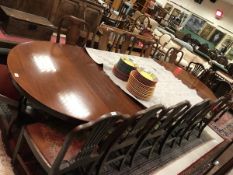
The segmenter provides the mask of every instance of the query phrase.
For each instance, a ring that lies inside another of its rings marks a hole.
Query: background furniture
[[[18,35],[31,38],[38,39],[50,40],[50,38],[53,32],[54,27],[52,23],[49,22],[46,18],[34,15],[17,10],[13,9],[4,6],[0,6],[0,19],[3,23],[3,27],[4,31],[8,34],[11,34]]]
[[[73,16],[64,16],[61,20],[59,24],[57,34],[57,38],[56,42],[59,43],[60,43],[60,37],[61,31],[65,24],[66,22],[66,32],[65,30],[66,36],[66,44],[74,45],[78,44],[81,47],[85,46],[87,42],[89,35],[89,26],[84,20],[77,18]],[[68,27],[67,25],[68,22]]]
[[[66,15],[72,15],[85,20],[90,26],[90,31],[91,35],[89,40],[92,40],[92,44],[94,43],[93,39],[96,33],[97,29],[97,27],[100,23],[102,16],[104,8],[104,7],[99,4],[98,2],[89,0],[47,0],[49,1],[39,0],[36,1],[32,0],[23,0],[9,1],[7,4],[4,0],[0,0],[0,4],[5,5],[6,5],[17,10],[20,10],[27,13],[31,13],[33,17],[33,15],[37,15],[40,20],[42,19],[46,20],[46,19],[56,26],[59,24],[61,18]],[[22,25],[27,28],[23,30],[28,30],[26,25]],[[22,19],[25,20],[25,18]],[[22,32],[24,31],[19,31]]]

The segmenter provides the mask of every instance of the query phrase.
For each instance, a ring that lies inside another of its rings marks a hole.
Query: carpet
[[[7,154],[6,155],[5,146],[3,143],[1,134],[3,133],[1,131],[0,136],[0,175],[14,175],[13,169],[11,164],[11,160]],[[1,124],[4,125],[4,123],[3,122],[8,120],[10,117],[12,113],[10,110],[10,109],[6,104],[2,103],[0,103],[0,112]],[[3,118],[8,119],[6,120],[2,120]],[[3,129],[2,127],[1,129]]]
[[[3,175],[14,175],[13,169],[11,164],[11,160],[6,153],[3,142],[2,143],[2,138],[0,135],[0,174]]]
[[[223,138],[230,141],[233,140],[233,118],[232,114],[231,114],[228,112],[224,114],[219,120],[215,122],[211,122],[209,126],[217,133]]]
[[[182,175],[191,175],[189,174],[196,175],[200,175],[205,174],[205,171],[209,169],[213,161],[220,151],[225,148],[226,144],[228,144],[229,141],[233,141],[233,116],[231,113],[227,112],[217,121],[215,122],[211,122],[209,125],[209,127],[215,131],[218,135],[222,137],[225,141],[210,151],[204,156],[194,163],[181,173],[179,174]]]
[[[223,142],[207,153],[194,163],[180,173],[178,174],[181,175],[205,175],[209,169],[214,165],[212,164],[215,159],[219,154],[226,146],[229,143],[224,141],[225,142]]]

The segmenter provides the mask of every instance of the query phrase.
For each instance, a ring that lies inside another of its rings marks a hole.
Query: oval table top
[[[42,41],[37,41],[18,45],[10,51],[7,61],[8,67],[13,80],[22,93],[31,100],[48,112],[57,117],[67,120],[93,121],[106,113],[116,111],[131,115],[144,108],[143,106],[134,100],[111,81],[109,77],[104,73],[102,67],[94,62],[89,56],[83,48],[67,45],[63,45]],[[201,97],[215,99],[215,97],[211,91],[202,83],[199,80],[183,70],[177,72],[178,67],[172,64],[166,63],[160,63],[163,65],[186,84],[190,87],[196,89]]]

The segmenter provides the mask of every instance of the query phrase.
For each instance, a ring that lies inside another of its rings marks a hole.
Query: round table
[[[79,120],[85,122],[95,120],[105,113],[116,111],[123,113],[132,115],[138,111],[145,108],[115,85],[103,71],[102,67],[94,62],[89,56],[83,48],[67,45],[63,45],[47,42],[37,41],[18,45],[10,51],[7,62],[10,73],[15,84],[24,96],[44,110],[52,114],[53,116],[61,118],[65,120]],[[167,63],[160,63],[164,66],[191,88],[197,89],[198,93],[201,97],[215,99],[215,97],[209,89],[195,77],[174,65]]]

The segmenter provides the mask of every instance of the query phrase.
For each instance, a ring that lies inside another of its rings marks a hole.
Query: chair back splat
[[[201,75],[205,70],[204,66],[202,64],[193,62],[190,62],[186,70],[190,72],[195,76],[197,77],[201,76]]]
[[[230,96],[225,96],[227,97],[222,97],[218,99],[214,102],[210,102],[206,107],[201,110],[200,111],[191,121],[187,122],[187,125],[183,132],[183,133],[180,134],[180,139],[179,144],[181,145],[182,140],[185,136],[187,140],[190,138],[191,134],[194,130],[196,130],[198,134],[197,135],[198,139],[200,137],[203,131],[208,124],[215,119],[216,120],[220,118],[229,108],[232,103],[230,100]]]
[[[82,47],[85,46],[89,37],[89,25],[82,19],[80,19],[74,16],[64,16],[61,20],[59,24],[57,34],[57,38],[56,42],[59,43],[60,41],[60,36],[65,26],[66,29],[65,31],[66,35],[66,44],[74,45],[78,44],[77,45]]]
[[[136,157],[139,153],[145,153],[143,154],[144,156],[146,152],[148,152],[146,155],[147,159],[150,159],[155,151],[157,147],[159,141],[162,136],[165,135],[168,130],[168,128],[172,127],[179,119],[183,114],[185,111],[189,109],[191,105],[188,101],[184,101],[180,103],[179,103],[164,110],[163,110],[157,118],[150,122],[150,127],[147,127],[147,128],[146,132],[142,134],[134,148],[130,162],[131,167]]]
[[[100,169],[98,174],[102,174],[103,173],[103,169],[105,166],[109,166],[119,173],[119,172],[123,167],[127,165],[127,162],[128,158],[132,155],[130,155],[133,150],[135,145],[139,139],[147,130],[147,128],[150,128],[152,124],[152,121],[157,120],[157,119],[160,115],[161,112],[166,109],[161,105],[157,105],[159,106],[154,106],[145,110],[141,111],[135,115],[136,116],[130,118],[130,123],[124,133],[118,139],[114,141],[101,161]]]
[[[208,115],[204,116],[201,118],[196,123],[198,124],[195,127],[197,128],[199,132],[198,137],[200,137],[205,127],[212,121],[216,121],[223,116],[223,114],[229,110],[233,103],[231,99],[231,95],[230,94],[226,94],[228,95],[221,97],[215,101],[211,103],[211,109]],[[197,126],[199,127],[196,127]]]
[[[161,154],[166,144],[171,143],[171,147],[173,147],[174,144],[177,139],[178,138],[183,134],[181,133],[185,133],[185,130],[188,125],[194,121],[197,116],[201,115],[202,112],[206,110],[206,108],[210,107],[210,102],[209,100],[205,100],[195,105],[190,108],[180,116],[177,119],[168,129],[168,130],[165,135],[162,139],[160,144],[159,153]]]

